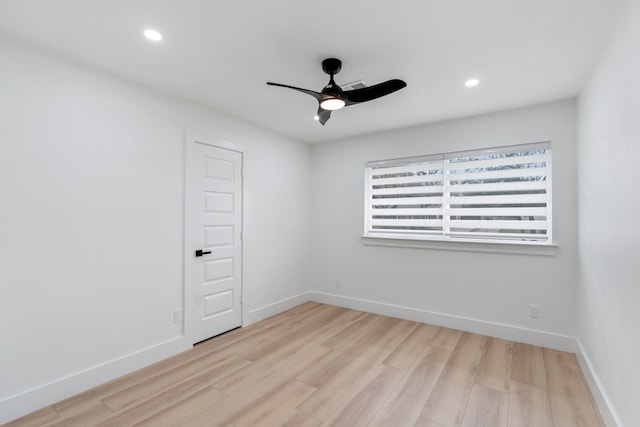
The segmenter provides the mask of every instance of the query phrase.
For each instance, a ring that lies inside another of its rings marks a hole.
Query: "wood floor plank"
[[[214,387],[228,395],[233,396],[243,392],[243,390],[249,387],[254,387],[257,383],[270,381],[274,378],[278,378],[282,382],[287,382],[295,378],[302,372],[315,364],[329,353],[331,350],[325,347],[317,346],[309,346],[303,348],[296,352],[281,358],[273,358],[265,359],[268,363],[261,363],[261,361],[257,361],[248,366],[229,375],[213,383]]]
[[[508,395],[506,391],[500,391],[475,384],[472,388],[470,397],[464,415],[461,427],[506,427],[508,420]]]
[[[332,378],[336,376],[352,361],[352,357],[344,352],[335,350],[331,350],[324,357],[314,364],[300,373],[297,377],[298,380],[317,388],[321,387]]]
[[[430,345],[448,350],[453,350],[456,346],[459,340],[462,335],[462,331],[441,327],[434,336],[431,341]]]
[[[286,345],[271,352],[258,360],[254,361],[245,367],[224,377],[219,380],[214,382],[214,386],[227,394],[232,394],[236,391],[248,385],[276,369],[285,361],[294,356],[299,349],[296,345]]]
[[[326,304],[317,303],[319,302],[308,301],[293,308],[284,312],[285,313],[290,312],[294,314],[302,314],[311,309],[317,306],[322,306]]]
[[[589,427],[600,427],[601,424],[599,414],[592,405],[590,394],[585,384],[575,355],[569,353],[543,348],[544,363],[546,368],[552,418],[555,425]]]
[[[377,316],[369,313],[366,313],[358,317],[357,320],[352,321],[349,326],[325,341],[321,343],[324,346],[334,349],[339,349],[358,341],[370,331],[376,328],[383,320]]]
[[[140,400],[134,405],[107,418],[103,421],[96,424],[96,426],[105,427],[120,427],[129,426],[141,421],[186,398],[193,395],[211,385],[211,380],[215,373],[209,374],[203,373],[165,389],[161,393],[150,396],[145,400]]]
[[[361,318],[371,314],[363,311],[353,310],[349,310],[353,312],[353,319],[352,319],[354,322],[360,320]]]
[[[165,360],[149,367],[144,368],[106,383],[77,395],[71,397],[53,405],[54,409],[62,415],[78,411],[87,406],[92,405],[96,401],[132,386],[146,379],[150,375],[156,375],[172,368],[170,367],[176,364],[175,359],[170,360]]]
[[[295,325],[303,327],[323,317],[324,319],[337,316],[345,313],[349,311],[348,309],[341,307],[319,304],[314,302],[314,307],[311,309],[304,312],[304,316],[300,315],[293,316],[286,320],[284,323],[288,325]]]
[[[372,427],[405,426],[413,425],[417,420],[427,400],[446,364],[451,352],[437,347],[427,347],[422,353],[420,359],[416,361],[402,381],[387,400],[370,424]]]
[[[326,324],[319,327],[313,331],[310,343],[320,345],[333,337],[337,334],[351,326],[356,320],[354,319],[360,316],[354,316],[354,313],[350,311],[345,311],[347,312],[338,315],[326,323]]]
[[[68,414],[63,417],[41,425],[43,427],[83,427],[88,424],[92,424],[113,414],[113,412],[105,405],[101,402],[97,402],[86,406],[77,412]]]
[[[291,337],[297,340],[296,345],[302,344],[317,345],[322,345],[326,340],[330,339],[342,331],[350,327],[354,322],[355,313],[350,310],[336,307],[337,310],[325,313],[325,317],[311,324],[302,325],[298,325],[301,334]],[[285,345],[292,345],[291,338]]]
[[[280,350],[280,345],[274,345],[275,342],[281,343],[286,342],[282,337],[288,337],[292,334],[299,333],[300,329],[293,325],[288,325],[284,323],[280,323],[262,331],[261,333],[246,340],[242,340],[235,345],[217,350],[211,355],[217,355],[221,357],[226,357],[233,355],[243,359],[253,361],[258,359],[265,355],[271,354],[273,350]]]
[[[265,344],[256,349],[249,349],[245,352],[235,353],[241,358],[254,361],[264,357],[269,354],[279,350],[286,346],[290,347],[296,344],[295,342],[300,339],[306,342],[310,341],[309,331],[314,331],[321,327],[326,326],[327,322],[344,313],[345,309],[339,307],[325,306],[320,306],[305,313],[305,317],[296,321],[290,320],[283,323],[283,327],[288,328],[279,333],[265,336]]]
[[[416,322],[380,316],[377,316],[374,322],[369,323],[366,327],[358,329],[356,334],[350,334],[350,340],[340,342],[336,345],[332,345],[331,339],[328,346],[338,350],[347,354],[353,354],[357,352],[358,356],[362,358],[368,358],[377,363],[381,363],[418,325]],[[323,345],[327,345],[326,341]]]
[[[253,351],[257,351],[272,344],[273,340],[299,328],[294,325],[287,324],[283,321],[269,323],[270,318],[264,322],[270,326],[262,326],[263,321],[246,327],[252,331],[243,335],[242,332],[245,328],[240,328],[213,338],[197,345],[193,349],[202,351],[202,354],[208,354],[212,357],[222,358],[234,355],[243,358],[247,358],[242,356]],[[306,312],[300,315],[306,318],[311,314]],[[320,309],[317,308],[313,311],[315,312]]]
[[[378,363],[382,363],[394,350],[418,325],[416,322],[392,318],[385,318],[385,321],[374,331],[364,336],[362,341],[354,346],[346,346],[344,352],[352,353],[357,351],[360,357],[369,358]]]
[[[513,381],[512,380],[510,388],[508,424],[511,427],[547,427],[553,425],[551,414],[549,398],[547,391],[541,388]]]
[[[147,399],[158,391],[197,375],[206,375],[212,383],[219,380],[249,365],[250,361],[231,356],[213,364],[206,358],[200,358],[192,362],[180,366],[173,370],[150,378],[102,399],[103,402],[114,412],[123,410]]]
[[[181,427],[184,421],[197,415],[203,412],[209,408],[216,402],[227,399],[226,395],[210,386],[209,386],[183,399],[178,401],[157,413],[140,421],[134,425],[138,427]]]
[[[319,307],[323,306],[323,304],[312,302],[308,302],[298,306],[265,319],[256,324],[266,327],[275,326],[275,325],[282,324],[290,320],[295,319],[299,319],[303,318],[310,312],[312,312]]]
[[[214,402],[203,411],[196,414],[186,419],[181,423],[181,427],[198,427],[205,426],[210,427],[231,425],[233,422],[256,408],[263,408],[265,411],[270,405],[276,408],[280,405],[273,397],[283,390],[288,393],[292,390],[288,388],[292,383],[301,390],[305,397],[314,388],[295,380],[284,380],[276,375],[256,384],[254,387],[249,387],[245,389],[237,395],[218,402]],[[285,414],[286,417],[290,411],[294,409],[292,406]]]
[[[322,424],[322,422],[314,418],[295,409],[290,412],[290,413],[286,420],[283,422],[282,427],[320,427]]]
[[[475,380],[475,384],[501,391],[508,391],[511,379],[512,353],[512,342],[496,338],[489,337],[486,342],[481,360],[479,364]]]
[[[282,425],[294,408],[317,389],[296,380],[293,380],[278,389],[267,399],[252,407],[240,417],[231,422],[236,427],[258,427],[262,426],[266,427]]]
[[[257,353],[248,354],[244,353],[239,353],[255,360],[253,364],[240,372],[234,373],[214,385],[228,394],[232,394],[259,378],[263,377],[273,371],[290,365],[289,359],[295,360],[300,357],[295,354],[300,348],[307,344],[317,350],[319,346],[313,346],[312,343],[323,339],[347,327],[349,322],[345,316],[339,315],[335,317],[337,313],[343,313],[344,309],[324,311],[323,317],[296,329],[296,333],[287,333],[284,338],[276,336],[267,337],[274,343],[268,346],[268,351],[263,353],[261,348],[259,358]],[[286,375],[294,373],[289,370]]]
[[[422,355],[432,339],[440,328],[436,326],[425,324],[419,324],[396,348],[384,361],[386,365],[400,369],[407,370],[411,368],[421,355]]]
[[[294,309],[288,310],[269,317],[263,320],[258,323],[255,323],[251,326],[255,325],[259,325],[265,328],[271,327],[279,325],[283,323],[287,320],[298,315],[299,314],[294,311],[295,307]],[[245,328],[239,328],[241,330]]]
[[[542,349],[543,348],[523,343],[513,343],[513,349],[512,368],[511,379],[517,382],[541,388],[547,390],[547,378]]]
[[[405,374],[404,371],[381,364],[374,371],[372,377],[359,388],[351,397],[346,400],[338,410],[333,413],[323,426],[344,427],[364,427],[368,426],[382,404],[396,387]]]
[[[32,427],[39,426],[49,421],[59,418],[59,414],[54,410],[52,406],[47,406],[41,409],[14,420],[3,425],[5,427]]]
[[[431,421],[445,425],[452,425],[461,423],[474,381],[478,364],[480,360],[487,337],[464,332],[461,336],[438,381],[424,407],[421,416]]]
[[[297,407],[297,409],[313,417],[322,421],[326,421],[329,417],[357,388],[371,377],[375,364],[369,360],[352,354],[348,364],[331,377],[322,385],[308,398]]]
[[[417,427],[445,427],[443,426],[435,423],[422,417],[419,417],[415,424],[412,426]]]
[[[308,302],[286,311],[267,318],[265,323],[270,324],[279,319],[281,323],[294,321],[294,323],[303,322],[310,317],[323,310],[326,310],[329,306],[322,304],[312,302]]]

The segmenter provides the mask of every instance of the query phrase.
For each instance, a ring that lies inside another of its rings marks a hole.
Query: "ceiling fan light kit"
[[[320,107],[325,110],[327,110],[334,111],[342,108],[346,105],[345,101],[339,98],[328,98],[320,102]]]
[[[336,58],[328,58],[322,61],[322,70],[330,76],[330,81],[320,92],[272,82],[267,82],[268,85],[284,87],[302,92],[312,96],[317,100],[319,104],[318,111],[316,116],[318,121],[323,125],[330,119],[331,112],[347,106],[372,100],[392,93],[405,87],[407,83],[398,79],[394,79],[374,85],[366,87],[344,91],[334,80],[334,75],[338,73],[341,69],[342,61]]]

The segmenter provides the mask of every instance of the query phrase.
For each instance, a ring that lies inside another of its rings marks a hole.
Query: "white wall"
[[[325,301],[435,322],[455,327],[573,350],[572,344],[575,331],[576,206],[575,109],[574,99],[527,108],[409,128],[317,145],[312,148],[313,273],[311,277],[312,298]],[[559,246],[556,256],[525,255],[363,246],[360,238],[363,233],[364,162],[373,160],[540,141],[553,142],[553,190],[554,240]],[[540,319],[529,319],[528,305],[534,303],[540,306]],[[336,287],[336,277],[343,278],[342,287]]]
[[[245,148],[244,275],[245,321],[254,321],[299,300],[300,293],[306,296],[309,259],[309,146],[258,129],[233,118],[146,89],[5,40],[0,40],[0,317],[0,423],[185,348],[181,324],[173,324],[172,311],[183,304],[183,260],[184,131],[232,141]]]
[[[578,152],[579,171],[578,188],[579,269],[580,277],[578,292],[578,337],[592,372],[604,395],[599,397],[608,405],[619,426],[640,426],[640,369],[638,365],[640,358],[640,288],[638,277],[640,230],[637,226],[640,209],[640,195],[638,187],[640,180],[640,80],[640,3],[631,1],[606,50],[580,98],[578,128],[579,133]]]

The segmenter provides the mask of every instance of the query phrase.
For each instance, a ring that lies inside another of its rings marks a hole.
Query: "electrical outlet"
[[[335,286],[338,287],[342,287],[343,283],[343,279],[340,277],[336,277],[335,282]]]
[[[175,309],[173,312],[173,319],[174,323],[179,323],[183,321],[183,314],[182,309]]]
[[[537,305],[532,304],[530,305],[529,306],[529,314],[530,318],[538,319],[539,317],[539,306]]]

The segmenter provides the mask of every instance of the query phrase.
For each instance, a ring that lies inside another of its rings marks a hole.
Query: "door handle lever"
[[[195,251],[195,255],[196,257],[200,257],[206,254],[211,254],[211,251],[204,251],[200,249]]]

